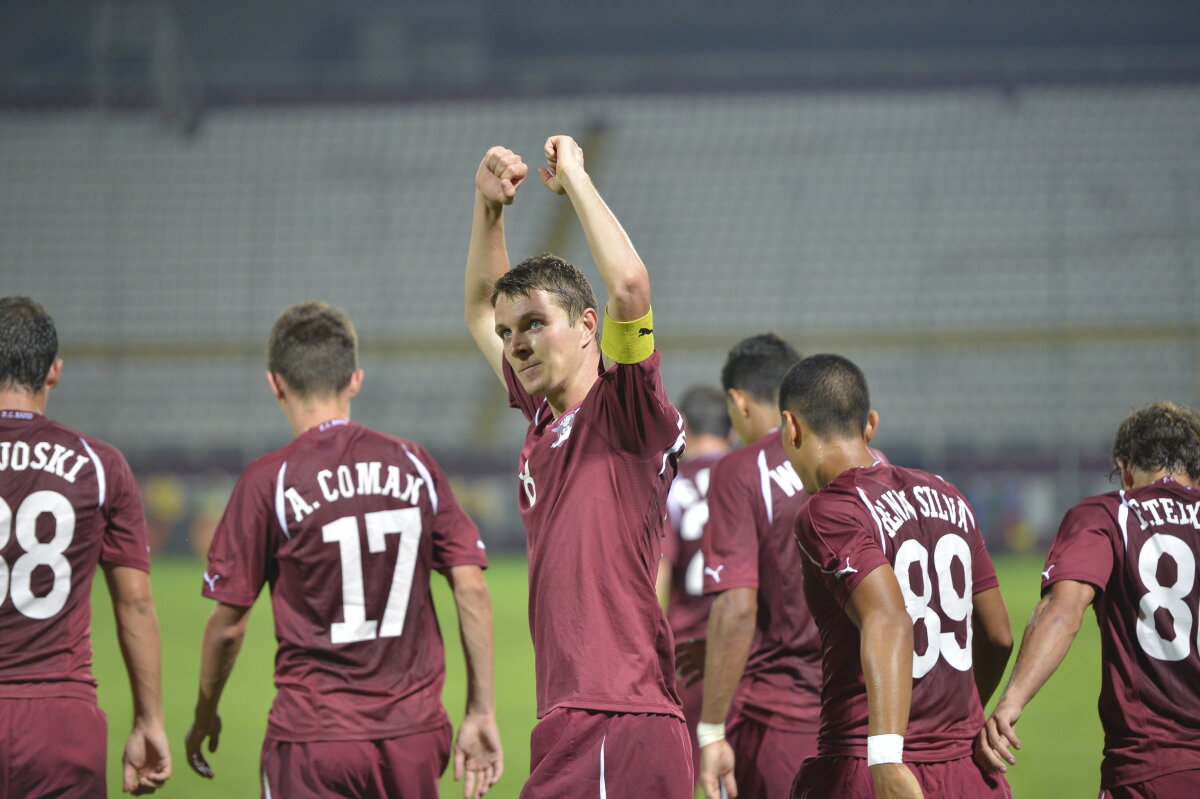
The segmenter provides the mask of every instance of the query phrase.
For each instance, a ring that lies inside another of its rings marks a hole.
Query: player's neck
[[[571,408],[583,401],[599,377],[599,358],[586,358],[579,371],[558,391],[550,392],[545,395],[555,419],[559,418]]]
[[[744,431],[747,432],[747,439],[744,443],[748,445],[756,443],[773,431],[779,428],[780,422],[780,413],[775,403],[768,403],[754,402],[749,405],[749,414],[743,427]]]
[[[727,440],[723,437],[711,434],[701,434],[687,437],[687,445],[685,451],[685,460],[726,455],[730,450],[730,446]]]
[[[285,415],[292,429],[294,436],[298,436],[311,429],[330,421],[338,419],[349,421],[350,417],[349,401],[343,403],[336,400],[290,404],[284,410]]]
[[[1150,485],[1168,477],[1184,487],[1193,487],[1194,483],[1185,471],[1174,471],[1167,469],[1160,469],[1152,471],[1144,471],[1137,469],[1131,469],[1132,483],[1127,490],[1136,490]]]
[[[863,439],[828,439],[821,442],[821,459],[817,467],[816,476],[818,485],[822,489],[839,476],[850,469],[871,467],[877,460]]]
[[[48,397],[48,390],[44,390],[34,393],[17,389],[0,390],[0,410],[26,411],[44,415]]]

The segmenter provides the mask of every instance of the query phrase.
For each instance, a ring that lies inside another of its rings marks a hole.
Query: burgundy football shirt
[[[209,550],[202,595],[234,606],[252,606],[264,583],[270,583],[278,650],[275,677],[278,692],[268,718],[268,737],[293,742],[383,739],[435,728],[447,721],[440,697],[444,678],[443,645],[430,593],[430,571],[465,565],[487,566],[477,528],[458,505],[440,468],[421,445],[336,419],[306,431],[283,448],[257,459],[239,478]]]
[[[676,460],[683,447],[682,419],[666,397],[659,370],[660,356],[657,351],[640,364],[617,364],[602,372],[583,400],[555,420],[548,401],[525,393],[506,358],[502,364],[512,407],[519,408],[530,422],[519,463],[518,502],[526,530],[529,559],[529,619],[535,654],[538,718],[560,706],[625,713],[664,713],[682,717],[674,678],[673,640],[655,590],[666,496],[677,469]]]
[[[147,536],[140,494],[128,465],[118,449],[32,412],[0,410],[0,697],[73,697],[96,700],[90,636],[90,590],[98,563],[149,570]]]
[[[796,516],[808,497],[783,449],[779,431],[773,431],[754,443],[725,456],[713,469],[709,497],[709,526],[704,541],[704,590],[709,596],[733,588],[755,588],[759,592],[755,639],[734,703],[746,715],[768,726],[812,733],[819,729],[821,669],[819,636],[803,595],[801,552],[797,549],[793,530]]]
[[[887,563],[893,567],[914,626],[913,686],[909,725],[905,737],[905,761],[940,762],[970,756],[974,737],[984,723],[972,669],[972,595],[999,585],[971,506],[953,485],[927,472],[879,463],[872,467],[848,469],[810,499],[796,519],[796,536],[803,551],[805,594],[821,634],[823,678],[819,755],[865,757],[868,728],[868,703],[860,657],[860,633],[842,609],[854,589],[870,572]]]
[[[1061,579],[1088,583],[1098,589],[1094,603],[1102,641],[1103,673],[1099,710],[1106,738],[1101,774],[1104,788],[1140,782],[1177,771],[1200,768],[1200,634],[1197,627],[1200,604],[1196,562],[1200,555],[1200,493],[1168,478],[1139,489],[1117,491],[1085,499],[1067,513],[1047,559],[1042,591]]]
[[[722,456],[710,455],[680,462],[678,473],[670,488],[667,498],[668,524],[664,526],[663,558],[671,568],[670,591],[667,608],[667,620],[677,641],[702,638],[706,636],[708,616],[712,598],[703,594],[703,578],[704,558],[700,547],[708,516],[707,494],[712,467]]]

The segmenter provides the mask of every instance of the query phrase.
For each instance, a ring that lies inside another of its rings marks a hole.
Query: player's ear
[[[744,419],[749,418],[751,410],[751,405],[750,398],[744,391],[734,388],[729,388],[726,392],[728,400],[727,406],[730,412],[731,418],[740,418]]]
[[[597,311],[593,308],[586,308],[576,322],[581,326],[584,337],[584,347],[591,341],[595,339],[599,326],[599,317]]]
[[[803,430],[799,419],[791,410],[784,410],[782,413],[783,420],[782,433],[787,444],[793,449],[799,450],[803,437]]]
[[[44,383],[44,387],[47,391],[55,387],[60,381],[63,362],[63,358],[56,358],[51,365],[47,372]]]
[[[356,396],[361,389],[364,376],[364,371],[360,368],[353,372],[349,383],[347,387],[348,393],[348,398]]]
[[[1133,488],[1134,480],[1133,470],[1130,465],[1118,459],[1116,462],[1120,475],[1122,487],[1128,490]]]
[[[267,371],[265,374],[267,382],[274,397],[278,400],[282,400],[284,397],[286,384],[274,373]]]
[[[871,410],[868,415],[867,422],[864,431],[864,440],[869,444],[873,437],[877,429],[879,420],[879,415],[875,410]]]

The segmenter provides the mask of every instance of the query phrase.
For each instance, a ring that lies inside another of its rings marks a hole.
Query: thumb
[[[124,765],[123,774],[123,792],[131,792],[137,787],[139,780],[138,770],[133,764],[126,759],[123,764]]]
[[[466,754],[464,750],[456,747],[454,762],[454,777],[455,781],[460,781],[463,777],[465,766]]]

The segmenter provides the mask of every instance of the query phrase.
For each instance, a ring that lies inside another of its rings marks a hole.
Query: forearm
[[[647,270],[622,226],[603,200],[586,172],[581,169],[558,173],[559,178],[573,206],[586,236],[591,253],[607,289],[609,315],[616,321],[632,321],[642,318],[650,309],[650,285]]]
[[[1066,655],[1079,629],[1082,619],[1082,612],[1057,601],[1052,593],[1044,597],[1036,607],[1025,630],[1017,660],[1008,684],[999,702],[1023,708],[1041,688],[1059,666]]]
[[[477,191],[475,195],[471,235],[467,258],[465,288],[465,311],[468,323],[473,322],[481,312],[491,313],[491,294],[495,282],[508,271],[509,265],[506,244],[502,204],[489,200]]]
[[[753,641],[757,610],[757,591],[749,588],[734,588],[717,595],[711,607],[708,622],[701,721],[706,723],[723,724],[727,718],[732,701],[743,674]]]
[[[225,685],[232,670],[243,642],[249,609],[236,609],[219,603],[210,617],[205,629],[202,645],[198,695],[195,714],[198,718],[215,715]]]
[[[160,724],[163,720],[160,636],[147,573],[128,567],[106,567],[105,573],[113,605],[118,640],[130,682],[135,720]]]
[[[451,571],[472,570],[464,575],[457,574],[453,580],[453,588],[468,679],[466,713],[471,714],[493,714],[495,710],[493,623],[490,595],[480,569],[476,567],[457,567]]]
[[[868,700],[868,736],[894,734],[903,736],[908,726],[912,686],[913,638],[911,618],[904,612],[881,611],[864,616],[860,625],[860,654]]]
[[[1007,646],[996,644],[978,634],[973,641],[973,673],[981,704],[986,707],[1002,678],[1011,652],[1011,645]]]

